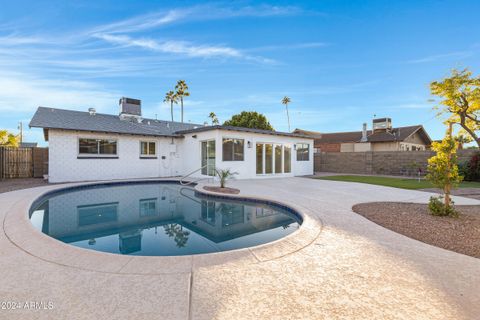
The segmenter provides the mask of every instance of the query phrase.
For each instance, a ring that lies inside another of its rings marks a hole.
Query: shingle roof
[[[276,135],[280,136],[284,136],[304,138],[313,139],[313,137],[308,135],[302,134],[275,131],[256,129],[241,127],[217,125],[216,125],[214,126],[204,126],[196,128],[180,131],[176,132],[179,134],[193,133],[198,132],[202,132],[212,130],[222,130],[242,132],[248,132],[260,134]]]
[[[393,128],[390,132],[376,132],[374,133],[370,130],[367,131],[367,142],[386,142],[403,141],[414,133],[420,131],[426,143],[430,144],[431,140],[422,125],[416,125],[414,126],[409,126]],[[294,132],[301,132],[315,137],[315,143],[337,143],[360,142],[362,135],[362,131],[329,133],[322,133],[298,129]]]
[[[180,136],[176,132],[181,130],[192,129],[202,125],[187,123],[182,123],[151,119],[144,119],[140,122],[125,120],[121,120],[119,116],[97,113],[91,116],[89,112],[74,111],[69,110],[39,107],[33,117],[29,125],[31,127],[37,127],[49,129],[62,129],[67,130],[90,131],[114,133],[153,136]]]

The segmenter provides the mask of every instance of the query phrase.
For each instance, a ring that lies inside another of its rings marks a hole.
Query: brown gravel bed
[[[11,191],[30,188],[41,186],[45,186],[49,183],[40,178],[21,178],[19,179],[0,179],[0,193],[10,192]]]
[[[203,188],[208,191],[220,193],[229,194],[237,194],[241,191],[240,190],[233,188],[226,187],[224,188],[209,186],[204,186]]]
[[[480,258],[480,206],[455,206],[460,213],[459,218],[442,217],[432,216],[428,211],[427,204],[384,202],[378,202],[374,203],[364,203],[353,206],[352,210],[370,220],[384,227],[393,231],[428,244],[477,258]]]

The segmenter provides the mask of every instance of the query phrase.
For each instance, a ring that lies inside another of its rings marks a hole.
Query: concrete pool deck
[[[308,222],[292,235],[261,247],[224,253],[185,257],[143,257],[117,256],[75,248],[56,241],[34,230],[25,219],[29,203],[47,190],[61,188],[67,185],[52,185],[0,194],[0,216],[3,227],[0,233],[0,266],[3,276],[0,282],[1,302],[53,302],[52,310],[0,310],[0,319],[285,319],[475,319],[480,313],[480,260],[431,246],[395,233],[371,222],[351,211],[352,204],[375,201],[427,202],[431,193],[390,188],[372,185],[300,178],[276,179],[230,181],[229,186],[242,190],[238,196],[260,198],[277,201],[291,206],[305,214]],[[478,200],[456,197],[456,204],[480,204]]]

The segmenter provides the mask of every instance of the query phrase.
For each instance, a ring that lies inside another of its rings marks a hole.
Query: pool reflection
[[[257,245],[278,239],[296,230],[299,224],[293,215],[277,208],[256,203],[237,202],[228,200],[215,200],[197,195],[192,189],[173,184],[139,184],[90,188],[57,194],[46,199],[35,209],[31,212],[31,220],[35,227],[44,233],[61,241],[77,246],[105,252],[138,255],[181,255],[222,251]]]

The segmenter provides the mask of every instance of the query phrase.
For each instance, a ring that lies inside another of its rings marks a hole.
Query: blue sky
[[[142,99],[144,117],[169,119],[169,107],[162,102],[166,91],[173,89],[176,80],[185,79],[190,87],[191,96],[185,101],[185,119],[202,124],[213,110],[222,122],[241,110],[254,110],[265,114],[277,130],[287,130],[285,111],[280,102],[284,94],[291,97],[290,111],[292,127],[326,132],[360,130],[363,122],[370,123],[373,115],[393,117],[394,126],[423,124],[433,138],[441,138],[445,129],[432,110],[428,84],[449,74],[452,68],[468,67],[476,74],[480,73],[480,25],[478,21],[480,1],[288,1],[263,2],[251,1],[200,2],[184,1],[47,1],[1,0],[0,25],[0,127],[17,132],[17,121],[23,121],[26,126],[38,106],[83,110],[93,107],[104,113],[118,113],[118,98],[125,96]],[[25,140],[43,142],[42,132],[38,128],[25,131]]]

